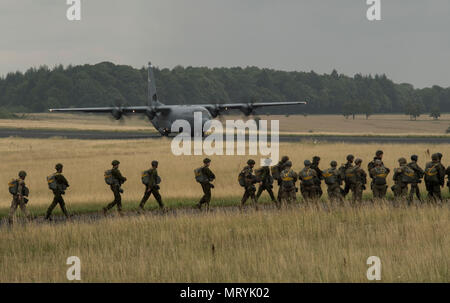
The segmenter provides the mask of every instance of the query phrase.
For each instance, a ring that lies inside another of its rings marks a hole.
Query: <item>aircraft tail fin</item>
[[[155,80],[153,72],[153,67],[151,63],[149,61],[148,66],[148,106],[156,105],[156,102],[157,104],[159,100],[158,99],[156,88]]]

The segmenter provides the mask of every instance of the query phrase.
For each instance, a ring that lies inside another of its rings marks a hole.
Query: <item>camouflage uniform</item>
[[[412,169],[407,166],[406,158],[401,158],[398,160],[400,167],[395,169],[393,179],[395,181],[395,185],[392,187],[394,194],[394,198],[405,198],[408,193],[408,184],[415,181],[415,173]],[[412,202],[411,200],[408,200],[408,204]],[[404,179],[409,177],[409,180]]]
[[[415,194],[418,200],[422,201],[418,184],[421,183],[421,179],[423,178],[424,172],[422,168],[417,164],[417,156],[413,155],[411,158],[412,162],[408,163],[408,167],[410,167],[415,173],[415,182],[411,183],[411,187],[408,199],[412,202],[414,195]]]
[[[390,171],[389,169],[383,166],[381,160],[377,165],[370,170],[369,174],[372,179],[371,188],[372,186],[373,198],[376,199],[385,199],[387,190],[386,178]]]
[[[280,185],[281,191],[281,203],[286,203],[297,202],[296,195],[296,190],[295,183],[296,183],[298,179],[298,175],[291,169],[292,165],[292,164],[289,160],[286,166],[284,171],[282,171],[281,176],[281,187]]]
[[[153,194],[160,208],[163,209],[164,207],[161,196],[159,192],[159,186],[157,183],[157,181],[159,177],[157,171],[157,165],[156,167],[152,167],[148,172],[149,176],[149,184],[146,184],[145,192],[139,206],[142,209],[144,209],[144,205],[148,200],[152,193]]]
[[[350,189],[350,183],[345,177],[345,171],[350,168],[354,166],[353,165],[354,156],[350,154],[351,155],[347,155],[347,162],[340,167],[339,170],[339,171],[341,175],[341,180],[344,180],[345,182],[345,186],[342,192],[342,194],[344,197],[349,193]]]
[[[257,203],[255,194],[256,192],[256,188],[254,184],[256,183],[256,177],[253,173],[253,167],[255,163],[253,160],[250,160],[247,162],[248,166],[245,166],[241,173],[244,177],[245,183],[245,190],[243,196],[241,200],[241,206],[242,208],[247,201],[250,197],[256,209],[257,209]]]
[[[373,177],[371,172],[374,167],[375,169],[376,164],[375,163],[378,159],[381,163],[381,166],[384,167],[384,163],[382,161],[383,151],[379,150],[378,150],[375,155],[375,156],[372,161],[368,163],[368,170],[370,178],[372,179],[371,184],[371,189],[373,190],[374,181],[374,177]]]
[[[65,202],[62,196],[63,195],[65,194],[65,189],[70,186],[69,185],[67,179],[63,176],[61,172],[62,170],[62,165],[60,170],[59,171],[57,167],[57,172],[55,175],[55,180],[57,184],[57,189],[53,190],[54,198],[46,213],[46,215],[45,219],[49,220],[52,212],[55,207],[59,204],[62,211],[66,218],[70,218],[65,205]]]
[[[289,157],[287,156],[283,156],[281,160],[275,166],[276,170],[277,168],[278,174],[276,175],[272,174],[274,179],[277,180],[277,183],[279,187],[278,190],[277,197],[277,201],[280,202],[281,202],[281,180],[280,176],[281,172],[285,169],[285,165],[288,160],[289,162]]]
[[[273,188],[273,179],[270,173],[270,169],[268,166],[264,166],[259,169],[260,170],[260,174],[259,179],[260,179],[260,183],[256,196],[256,200],[258,200],[264,190],[266,190],[269,194],[272,201],[273,202],[277,202],[274,195],[272,188]]]
[[[361,166],[362,160],[360,159],[356,159],[355,162],[356,165],[352,168],[348,169],[346,172],[346,180],[348,180],[350,184],[350,190],[352,193],[352,201],[353,203],[358,202],[362,202],[362,197],[366,182],[367,175],[364,170],[359,166]]]
[[[428,199],[435,201],[438,199],[442,201],[441,191],[440,187],[444,185],[445,171],[444,167],[442,165],[439,161],[437,154],[432,154],[432,162],[427,162],[425,170],[425,182],[426,188],[428,192]],[[428,172],[428,170],[434,167],[436,170],[436,174],[430,175]]]
[[[20,178],[16,180],[17,184],[17,194],[13,195],[12,201],[9,213],[8,220],[11,225],[13,222],[14,215],[17,209],[19,206],[23,214],[27,217],[28,217],[28,213],[26,207],[26,201],[24,197],[28,195],[28,190],[27,189],[24,181],[26,174],[26,173],[22,171],[18,173]]]
[[[208,210],[210,206],[211,196],[211,188],[214,188],[214,184],[209,183],[216,179],[214,174],[206,164],[210,162],[209,158],[204,160],[204,165],[202,169],[202,175],[206,177],[207,181],[201,183],[201,186],[204,194],[197,205],[198,208],[201,209],[202,205],[206,203],[207,207]],[[209,162],[207,161],[205,160],[209,160]]]
[[[110,187],[114,195],[114,200],[103,209],[105,213],[110,209],[117,205],[117,209],[120,214],[122,210],[121,195],[121,193],[124,191],[121,189],[121,185],[126,182],[127,179],[123,176],[118,168],[119,167],[113,167],[111,171],[112,177],[114,181],[114,182]],[[113,162],[114,163],[120,164],[121,163]]]
[[[321,188],[321,180],[323,179],[322,172],[318,166],[319,166],[320,161],[320,157],[314,155],[311,167],[313,169],[316,171],[317,177],[315,180],[315,185],[317,198],[320,198],[323,194],[323,192]]]
[[[342,183],[341,175],[338,169],[337,170],[337,165],[336,161],[333,161],[330,163],[331,167],[323,171],[322,174],[323,177],[327,186],[327,191],[330,201],[334,201],[343,202],[343,199],[342,190],[340,186]]]
[[[311,163],[309,160],[305,160],[305,167],[299,172],[298,177],[301,182],[300,189],[303,197],[305,201],[314,200],[317,198],[317,191],[316,187],[318,176],[317,177],[317,172],[313,169],[311,167]]]

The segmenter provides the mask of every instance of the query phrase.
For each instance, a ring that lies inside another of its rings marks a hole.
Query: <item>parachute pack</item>
[[[437,168],[437,164],[436,164],[426,167],[424,177],[426,182],[439,183],[438,172]]]
[[[150,170],[149,170],[142,172],[141,179],[142,183],[145,185],[149,185],[150,183]],[[158,174],[156,181],[156,185],[157,185],[161,183],[161,179]]]
[[[307,171],[303,170],[301,171],[302,183],[304,185],[314,185],[314,170],[310,169],[305,170]]]
[[[109,185],[113,185],[114,183],[114,179],[112,174],[112,170],[110,169],[111,170],[106,170],[104,174],[104,179],[106,184]]]
[[[238,176],[238,182],[240,186],[244,187],[246,186],[245,173],[244,171],[241,171]]]
[[[411,183],[415,182],[415,172],[411,168],[407,166],[403,166],[402,169],[403,169],[403,173],[401,178],[402,182],[407,183]]]
[[[203,173],[203,167],[199,167],[194,170],[195,180],[199,183],[204,183],[209,181],[205,175]]]
[[[326,184],[328,185],[332,185],[336,183],[338,181],[335,174],[333,173],[331,169],[326,169],[328,170],[324,170],[322,173],[323,176]]]
[[[10,194],[15,195],[18,193],[18,180],[16,179],[12,179],[8,184],[8,186]]]
[[[386,185],[387,181],[386,183],[387,172],[386,169],[382,168],[375,168],[374,183],[376,185]]]
[[[56,178],[57,173],[53,174],[49,176],[47,176],[47,180],[48,186],[50,190],[56,190],[58,189],[58,185],[55,176]]]
[[[277,165],[270,167],[271,173],[274,179],[279,179],[280,177],[280,167]]]
[[[356,173],[355,171],[355,167],[351,167],[345,170],[345,179],[347,183],[351,184],[355,184],[357,181]]]

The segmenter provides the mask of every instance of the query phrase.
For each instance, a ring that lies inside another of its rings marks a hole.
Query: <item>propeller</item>
[[[125,113],[123,110],[123,107],[122,100],[116,100],[114,105],[112,106],[113,108],[111,112],[112,118],[122,124],[124,123],[124,119],[121,118],[124,118],[126,114]]]
[[[146,115],[150,121],[153,120],[157,113],[157,112],[154,106],[151,106],[150,108],[146,110]]]
[[[254,114],[255,109],[253,105],[255,100],[253,99],[248,103],[240,109],[243,113],[245,116],[249,116]]]

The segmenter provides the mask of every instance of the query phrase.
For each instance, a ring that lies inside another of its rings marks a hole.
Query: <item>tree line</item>
[[[190,104],[281,101],[308,101],[308,105],[289,108],[289,114],[342,114],[347,117],[362,113],[368,117],[376,113],[406,113],[413,119],[426,112],[438,119],[441,112],[450,112],[450,87],[446,88],[435,86],[430,88],[416,89],[410,84],[397,84],[383,75],[365,75],[357,74],[352,77],[340,74],[335,69],[329,74],[320,75],[314,72],[291,72],[253,67],[214,68],[177,66],[172,69],[154,69],[159,99],[166,104]],[[125,105],[145,105],[147,101],[147,71],[145,67],[138,69],[128,66],[104,62],[95,65],[63,66],[31,68],[24,73],[20,72],[10,73],[0,78],[0,108],[15,112],[42,112],[50,108]],[[285,113],[283,108],[270,108],[258,113]]]

